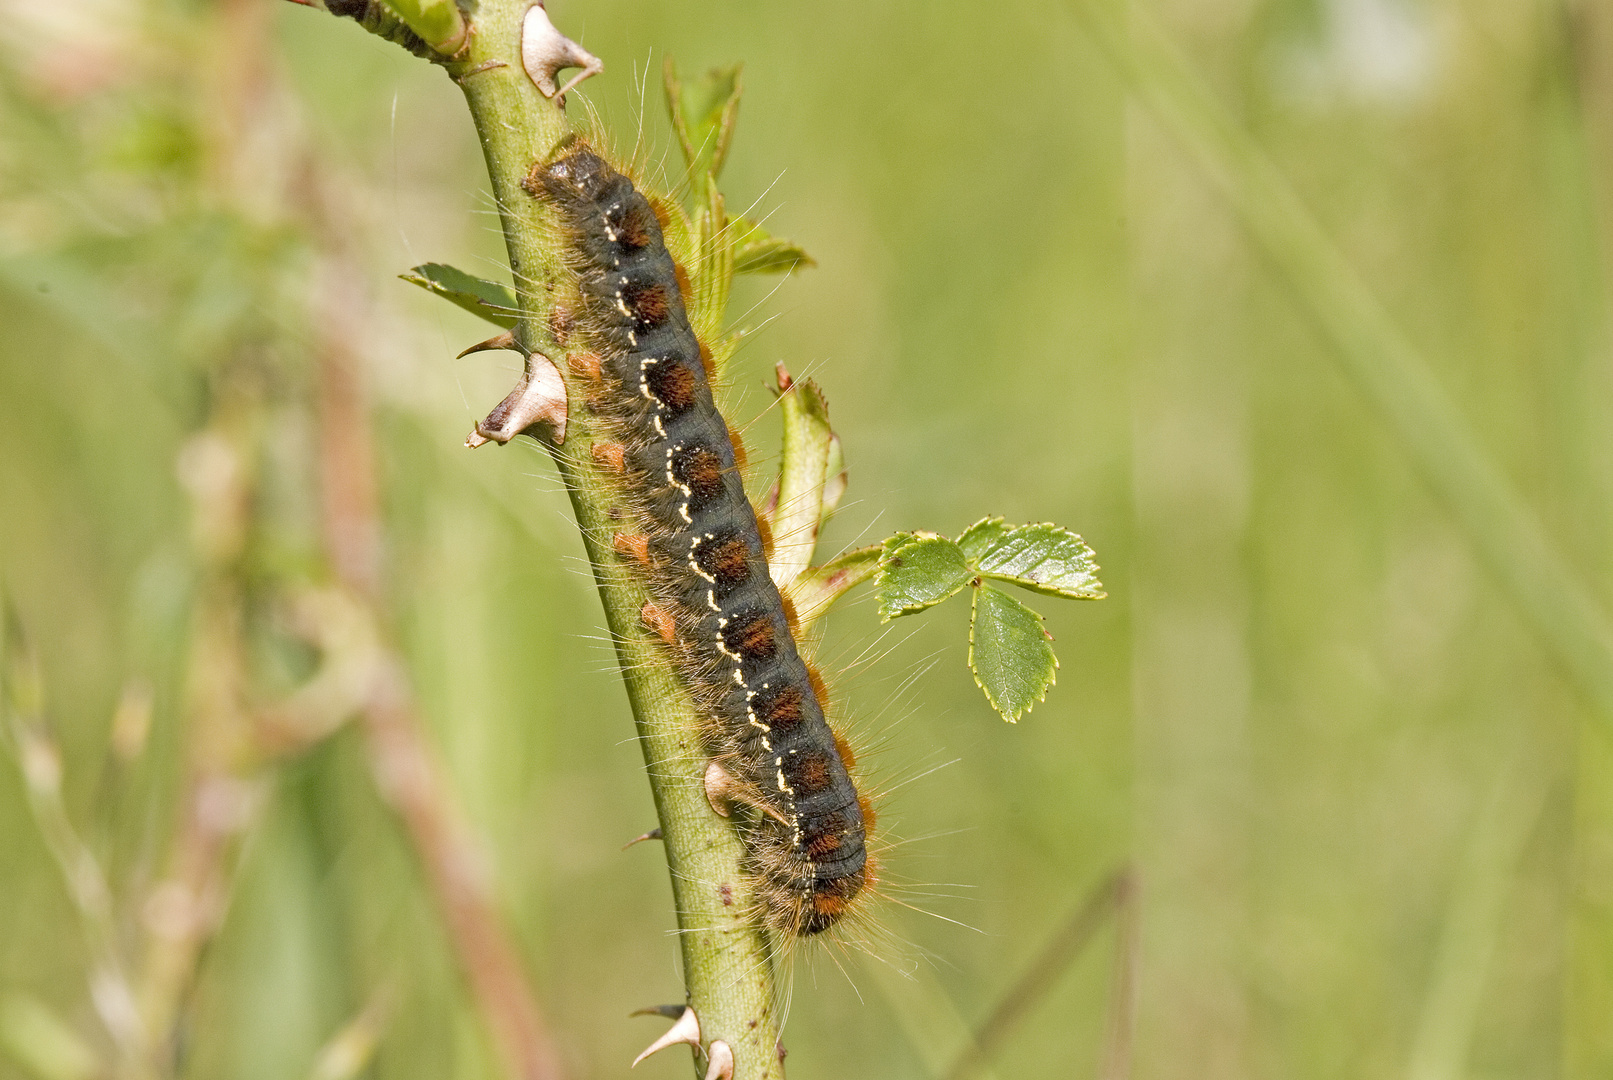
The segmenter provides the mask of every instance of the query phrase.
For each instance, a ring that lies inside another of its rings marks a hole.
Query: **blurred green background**
[[[825,550],[919,527],[954,535],[985,513],[1076,528],[1098,552],[1109,600],[1042,605],[1063,662],[1057,687],[1016,727],[999,721],[969,679],[961,604],[881,628],[867,598],[836,610],[821,653],[886,808],[896,892],[875,954],[815,945],[796,956],[786,1041],[797,1077],[939,1077],[951,1053],[1094,887],[1129,861],[1140,883],[1133,1073],[1140,1078],[1606,1076],[1613,1068],[1613,747],[1374,410],[1344,377],[1281,264],[1256,247],[1196,156],[1133,95],[1068,3],[553,0],[554,20],[608,65],[576,94],[625,150],[640,136],[652,172],[673,162],[657,82],[667,55],[687,73],[743,60],[746,92],[724,189],[818,259],[794,278],[742,281],[732,315],[754,325],[729,394],[739,425],[761,412],[775,362],[821,382],[847,453],[852,486]],[[12,717],[0,763],[0,1076],[79,1080],[119,1059],[105,955],[136,959],[155,932],[198,733],[218,568],[201,505],[207,430],[252,448],[246,535],[229,569],[246,700],[272,703],[318,666],[285,604],[332,575],[320,543],[321,355],[346,349],[370,386],[383,557],[376,602],[570,1077],[618,1076],[661,1026],[626,1013],[682,997],[665,866],[655,845],[620,846],[654,824],[642,762],[563,491],[532,443],[468,453],[460,441],[514,379],[508,353],[451,359],[488,328],[394,276],[432,259],[495,277],[505,260],[479,151],[457,88],[437,70],[342,19],[273,0],[214,6],[170,0],[9,0],[0,6],[0,555]],[[1238,127],[1261,145],[1430,366],[1602,608],[1613,563],[1613,391],[1605,268],[1613,139],[1613,13],[1587,0],[1152,0],[1145,7]],[[223,865],[229,903],[180,1000],[178,1072],[186,1076],[466,1078],[503,1075],[406,833],[376,791],[361,732],[350,725],[268,767],[222,752],[258,794]],[[993,1063],[997,1076],[1093,1076],[1112,1005],[1115,934],[1107,927],[1039,1002]],[[110,884],[106,938],[86,930],[18,765],[59,747],[65,814]],[[375,1057],[343,1070],[322,1047],[363,1015],[379,1016]],[[681,1050],[638,1067],[650,1079],[688,1074]],[[757,460],[777,441],[771,414],[745,429]]]

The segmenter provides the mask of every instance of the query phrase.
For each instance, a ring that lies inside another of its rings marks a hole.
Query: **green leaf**
[[[777,505],[771,521],[774,540],[772,575],[781,588],[809,567],[821,522],[832,438],[826,402],[818,386],[811,380],[801,380],[789,385],[780,395],[783,436]],[[788,382],[781,369],[780,384]]]
[[[512,289],[502,284],[475,277],[447,264],[427,263],[413,268],[399,277],[448,300],[467,311],[505,329],[514,329],[519,312],[518,301]]]
[[[828,521],[837,508],[849,484],[849,475],[845,463],[842,443],[838,436],[831,432],[823,486],[820,526]]]
[[[982,574],[1007,581],[1041,593],[1075,599],[1101,599],[1106,595],[1097,576],[1098,569],[1093,552],[1077,534],[1054,524],[1034,524],[1001,531],[1000,519],[988,519],[971,528],[959,542]]]
[[[1058,664],[1040,615],[1004,592],[984,583],[974,589],[970,636],[969,664],[975,679],[994,708],[1011,724],[1044,698],[1049,687],[1053,685]]]
[[[740,250],[735,259],[735,274],[755,274],[788,273],[798,268],[809,268],[815,265],[815,261],[793,242],[780,239],[770,239],[758,244],[753,244]]]
[[[722,335],[722,325],[733,281],[733,247],[726,229],[727,221],[724,197],[714,185],[707,189],[706,203],[695,214],[695,234],[697,257],[690,268],[692,300],[688,312],[692,327],[700,340],[710,342],[718,341]]]
[[[926,609],[955,594],[971,581],[975,573],[961,550],[953,541],[934,535],[898,534],[885,541],[878,586],[879,610],[883,621]]]
[[[838,598],[857,585],[872,578],[879,572],[883,553],[882,545],[874,545],[847,552],[820,566],[813,567],[796,577],[785,590],[796,611],[798,628],[802,631],[809,629]]]
[[[1002,516],[985,518],[971,526],[958,538],[957,542],[971,561],[977,561],[983,554],[1007,535],[1011,527],[1005,525]]]
[[[808,268],[816,265],[814,260],[800,247],[792,242],[773,237],[760,225],[743,218],[735,218],[730,225],[735,254],[734,273],[787,273],[799,268]]]
[[[669,57],[664,66],[664,88],[673,130],[682,150],[694,188],[692,194],[698,201],[701,189],[708,182],[714,182],[721,172],[731,145],[742,87],[740,79],[741,65],[711,71],[687,86],[678,79],[673,61]]]

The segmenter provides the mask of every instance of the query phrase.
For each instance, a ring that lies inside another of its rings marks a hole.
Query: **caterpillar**
[[[777,933],[805,937],[825,932],[843,919],[874,876],[866,839],[874,814],[849,775],[854,757],[825,719],[823,682],[801,656],[794,637],[795,618],[769,573],[770,537],[742,488],[742,451],[713,402],[709,350],[696,338],[684,306],[687,280],[667,249],[656,210],[632,182],[585,145],[575,141],[528,173],[522,188],[553,206],[570,241],[568,259],[581,307],[573,320],[589,347],[570,361],[591,385],[590,404],[608,439],[593,446],[595,460],[619,475],[634,530],[617,533],[612,544],[619,558],[640,571],[652,599],[644,618],[662,637],[698,711],[705,751],[731,778],[731,800],[751,809],[740,824],[765,923]]]

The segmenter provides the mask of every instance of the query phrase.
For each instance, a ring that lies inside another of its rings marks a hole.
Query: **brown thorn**
[[[732,805],[737,803],[772,817],[787,827],[793,827],[793,822],[778,809],[770,805],[748,785],[738,779],[718,761],[714,759],[709,762],[703,778],[705,794],[714,812],[725,818],[732,815]]]
[[[463,358],[474,353],[495,350],[508,350],[517,348],[512,331],[505,331],[474,345],[457,354],[456,359]]]
[[[621,850],[625,851],[642,842],[662,839],[663,834],[661,828],[657,827],[643,834],[628,842]],[[649,1010],[640,1010],[630,1015],[639,1015]],[[662,1006],[661,1009],[670,1008],[670,1006]]]
[[[778,381],[777,392],[781,395],[791,389],[794,381],[783,362],[776,363],[775,372]]]

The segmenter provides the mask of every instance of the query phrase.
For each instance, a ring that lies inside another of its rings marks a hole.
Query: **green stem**
[[[639,617],[648,595],[616,560],[611,548],[614,486],[589,454],[596,428],[583,394],[572,391],[566,444],[549,447],[571,497],[618,653],[659,816],[675,898],[689,1002],[700,1022],[703,1045],[724,1039],[736,1056],[735,1080],[782,1078],[770,945],[756,918],[750,881],[743,870],[744,849],[736,831],[712,810],[704,794],[703,777],[707,762],[690,698]],[[547,160],[570,128],[560,109],[540,95],[520,65],[520,27],[527,0],[481,0],[467,54],[446,67],[463,89],[482,144],[502,221],[520,306],[516,340],[559,359],[561,351],[548,328],[550,287],[563,281],[562,255],[549,209],[519,186],[535,162]]]
[[[439,53],[450,56],[456,54],[465,44],[469,28],[455,0],[385,0],[386,6],[393,10],[423,41]]]

